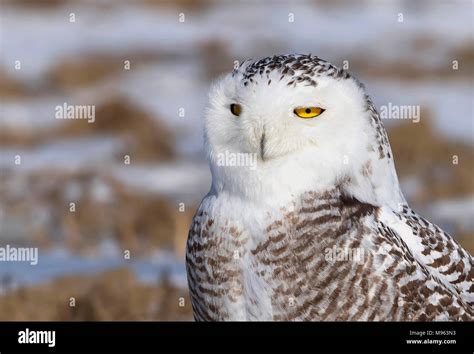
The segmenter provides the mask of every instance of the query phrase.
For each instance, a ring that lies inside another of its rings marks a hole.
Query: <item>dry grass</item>
[[[83,120],[68,120],[61,126],[54,133],[50,134],[50,138],[56,137],[71,138],[93,135],[107,135],[121,137],[127,145],[126,152],[135,161],[159,161],[171,159],[175,156],[173,141],[174,137],[170,130],[160,123],[147,112],[133,104],[123,97],[113,97],[96,108],[95,122],[90,124]],[[123,155],[117,157],[123,162]]]
[[[468,251],[471,255],[474,255],[474,233],[472,232],[462,233],[464,232],[455,232],[454,235],[456,236],[456,240],[461,244],[464,249]]]
[[[45,88],[59,92],[67,92],[79,88],[83,88],[94,85],[110,78],[115,78],[121,75],[125,75],[131,71],[125,69],[125,61],[129,61],[130,65],[130,70],[135,70],[144,64],[153,63],[163,60],[173,60],[172,53],[161,52],[157,50],[137,50],[139,51],[116,53],[92,53],[86,56],[75,58],[68,58],[61,61],[52,68],[47,74],[45,78],[46,81]]]
[[[22,7],[32,9],[30,8],[39,9],[48,9],[59,7],[66,4],[71,0],[43,0],[37,1],[39,0],[2,0],[2,3],[6,5],[13,6]]]
[[[406,177],[415,176],[422,181],[421,187],[414,197],[416,203],[423,204],[446,198],[454,198],[474,195],[474,182],[472,175],[474,168],[474,152],[471,146],[461,142],[451,141],[444,138],[435,130],[429,112],[423,110],[419,124],[408,121],[402,122],[389,129],[389,138],[395,159],[396,168],[400,177]],[[453,155],[458,156],[458,164],[453,164]]]
[[[127,249],[135,253],[143,254],[159,248],[174,248],[174,222],[175,212],[167,201],[159,197],[153,196],[141,196],[128,191],[124,188],[114,188],[114,200],[109,203],[100,203],[89,194],[84,194],[78,202],[76,213],[70,213],[67,209],[56,206],[55,210],[59,213],[61,228],[70,249],[79,250],[94,248],[100,239],[99,235],[112,235],[123,249]]]
[[[111,136],[120,138],[125,146],[121,151],[117,151],[116,160],[123,163],[124,155],[129,155],[134,162],[166,161],[176,157],[174,146],[174,134],[149,113],[121,97],[112,97],[97,107],[95,113],[95,123],[89,123],[83,119],[74,119],[66,120],[57,127],[51,129],[31,130],[20,127],[5,127],[0,130],[0,146],[33,148],[39,145],[54,141],[60,138],[68,139],[90,136]]]
[[[9,99],[16,98],[29,95],[30,94],[30,90],[17,80],[16,80],[6,73],[4,70],[0,69],[0,98],[5,99]]]
[[[179,320],[192,320],[192,312],[188,295],[187,289],[176,288],[166,280],[156,285],[147,285],[137,282],[134,274],[127,270],[123,269],[106,272],[95,276],[72,276],[61,278],[50,283],[28,288],[24,288],[9,292],[5,295],[0,296],[0,320],[17,321],[108,321],[112,320],[131,321],[156,320],[160,321]],[[69,306],[71,296],[75,298],[75,307]],[[180,307],[180,298],[184,298],[184,307]]]
[[[366,58],[362,56],[355,56],[351,61],[351,66],[358,76],[370,78],[385,79],[408,82],[420,82],[427,79],[434,80],[454,80],[463,81],[471,79],[474,71],[474,46],[470,43],[466,43],[453,49],[451,53],[446,56],[451,59],[443,65],[435,66],[431,66],[415,60],[405,60],[399,59],[378,61],[371,58]],[[434,38],[426,37],[418,37],[412,41],[413,50],[421,51],[434,46],[436,42]],[[457,71],[452,68],[452,60],[458,60],[458,66]]]
[[[35,146],[43,141],[43,134],[41,134],[32,130],[25,129],[24,127],[19,128],[13,127],[4,127],[2,126],[0,130],[0,147],[28,147],[30,148]]]
[[[129,2],[129,0],[119,0],[109,3],[105,3],[98,1],[96,3],[86,0],[2,0],[2,3],[11,6],[39,9],[51,9],[72,4],[82,3],[86,5],[90,5],[98,7],[103,7],[110,4],[111,6],[125,4]],[[216,0],[134,0],[133,3],[144,6],[161,9],[167,7],[175,9],[190,10],[192,11],[205,9],[209,6],[216,2]]]
[[[52,171],[43,171],[27,177],[26,183],[31,189],[27,195],[18,195],[9,189],[6,183],[4,188],[0,188],[0,197],[5,203],[5,217],[17,215],[26,220],[34,217],[39,206],[50,215],[48,219],[36,224],[34,228],[28,231],[28,236],[40,246],[46,248],[52,246],[59,238],[65,245],[72,252],[87,253],[93,252],[105,239],[113,238],[122,249],[130,250],[134,255],[143,255],[158,249],[172,249],[178,257],[183,255],[188,230],[194,211],[193,206],[186,206],[186,212],[179,212],[178,205],[158,195],[137,193],[110,176],[86,171],[77,174]],[[99,200],[94,191],[97,186],[106,190],[111,199]],[[80,196],[71,200],[70,193],[71,188],[75,189]],[[75,202],[75,212],[71,212],[69,202]]]
[[[49,73],[47,79],[50,85],[61,90],[65,90],[76,87],[82,87],[92,85],[105,79],[115,74],[123,72],[123,61],[116,58],[113,60],[109,58],[97,56],[92,56],[86,59],[69,59],[58,64]]]
[[[210,39],[201,43],[199,48],[200,56],[203,61],[203,68],[209,82],[215,79],[221,75],[229,72],[233,70],[234,60],[237,59],[230,54],[228,45],[225,41],[217,39]]]
[[[216,0],[155,0],[138,0],[137,3],[151,8],[155,8],[159,10],[164,8],[177,9],[181,11],[201,11],[206,9],[214,3],[216,3]]]

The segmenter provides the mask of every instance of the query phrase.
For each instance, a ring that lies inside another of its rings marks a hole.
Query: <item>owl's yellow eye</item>
[[[230,110],[232,114],[236,116],[240,116],[242,109],[240,105],[238,104],[231,104],[230,106]]]
[[[294,113],[299,117],[304,119],[308,119],[316,117],[323,113],[325,111],[323,108],[319,107],[302,107],[294,109]]]

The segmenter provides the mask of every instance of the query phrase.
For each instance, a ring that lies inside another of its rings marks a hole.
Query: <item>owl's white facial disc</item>
[[[205,124],[205,139],[215,185],[219,188],[227,188],[252,193],[259,189],[270,191],[278,182],[270,179],[279,179],[279,189],[286,184],[291,192],[298,192],[291,184],[298,184],[301,190],[319,185],[323,188],[332,185],[345,178],[358,178],[361,169],[368,160],[385,157],[386,147],[380,147],[385,131],[373,122],[365,93],[361,84],[347,73],[314,56],[300,55],[269,57],[255,62],[245,62],[232,73],[221,79],[212,89]],[[243,155],[247,155],[247,166],[237,166],[238,162],[245,162]],[[304,113],[314,112],[320,113],[312,118]],[[301,118],[296,112],[303,112]],[[253,183],[250,188],[246,183]],[[286,182],[282,179],[292,179]]]

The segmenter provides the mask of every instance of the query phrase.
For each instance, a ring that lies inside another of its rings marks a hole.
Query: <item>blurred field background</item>
[[[190,320],[192,316],[186,287],[184,248],[189,224],[198,203],[210,187],[210,175],[202,150],[202,118],[206,103],[208,87],[217,76],[232,69],[233,61],[284,53],[313,53],[341,67],[347,59],[350,71],[364,82],[377,107],[384,105],[421,105],[421,122],[385,120],[404,192],[414,209],[455,236],[464,247],[474,254],[474,151],[473,94],[474,38],[472,1],[244,1],[140,0],[134,1],[0,0],[1,55],[0,60],[0,244],[40,248],[38,266],[15,262],[0,263],[0,320]],[[96,105],[96,121],[55,119],[55,106],[64,104]],[[76,212],[69,212],[70,202],[76,202]],[[21,165],[14,164],[16,154],[22,157]],[[130,250],[131,259],[124,259],[124,250]],[[15,61],[21,61],[21,70],[15,70]],[[124,68],[124,61],[130,61],[130,71]],[[124,155],[130,156],[130,164],[124,164]],[[453,60],[458,61],[458,70],[453,70]],[[69,306],[71,297],[75,298],[75,307]],[[75,14],[75,22],[70,22],[70,13]],[[287,21],[291,12],[295,22]]]

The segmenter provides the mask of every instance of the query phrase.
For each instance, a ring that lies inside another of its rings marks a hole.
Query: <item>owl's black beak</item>
[[[264,156],[265,142],[265,133],[263,133],[260,140],[260,156],[261,160],[264,160]]]

